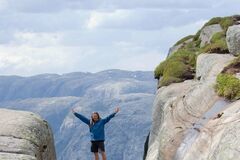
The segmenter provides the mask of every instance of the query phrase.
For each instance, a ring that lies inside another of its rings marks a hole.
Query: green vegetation
[[[207,26],[215,24],[220,24],[224,31],[225,32],[227,31],[228,27],[233,25],[234,23],[234,19],[231,15],[230,17],[217,17],[213,18],[207,22],[204,26],[204,27]]]
[[[155,79],[159,79],[162,75],[163,77],[164,68],[166,68],[166,65],[164,65],[168,62],[166,60],[162,62],[155,68],[154,73],[154,75]]]
[[[219,32],[214,34],[211,39],[209,45],[208,43],[205,47],[201,48],[201,51],[205,53],[229,53],[229,52],[226,41],[226,31],[229,26],[233,25],[234,22],[232,17],[226,17],[222,18],[219,17],[211,19],[208,23],[207,23],[203,26],[213,25],[211,24],[216,24],[216,23],[221,25],[221,27],[225,30],[221,32]]]
[[[159,87],[168,85],[172,83],[181,82],[185,80],[194,78],[195,71],[196,59],[197,55],[204,53],[229,53],[229,51],[226,42],[226,32],[229,26],[233,25],[235,22],[234,16],[229,17],[217,17],[213,18],[209,21],[194,35],[187,36],[178,41],[174,46],[181,44],[183,44],[180,49],[179,49],[156,67],[154,73],[156,79],[159,79]],[[201,48],[200,46],[201,42],[200,38],[200,34],[203,28],[214,24],[220,24],[224,31],[216,33],[212,37],[210,43],[205,46]],[[188,40],[192,38],[192,41],[186,42]]]
[[[202,29],[200,29],[195,35],[193,38],[194,41],[198,41],[200,36],[201,32]]]
[[[187,36],[178,41],[177,42],[174,46],[176,46],[183,43],[184,42],[194,37],[194,35],[191,35]]]
[[[207,26],[215,24],[219,24],[222,18],[220,17],[215,17],[211,19],[206,23],[205,23],[204,27]]]
[[[188,50],[182,49],[180,50],[179,50],[172,55],[168,57],[165,61],[159,64],[156,68],[154,74],[155,72],[155,78],[159,79],[161,76],[160,82],[160,86],[164,86],[177,82],[181,82],[187,79],[192,79],[194,76],[195,71],[196,55],[192,52]]]
[[[204,25],[195,35],[193,38],[194,41],[197,41],[199,39],[200,35],[202,29],[207,26],[216,24],[220,24],[224,31],[225,34],[229,26],[232,26],[234,23],[234,17],[232,16],[229,17],[217,17],[213,18],[206,23]]]
[[[238,57],[234,59],[232,63],[229,65],[234,66],[235,66],[239,68],[240,68],[240,54]]]
[[[210,44],[206,45],[205,47],[201,49],[203,51],[201,52],[208,53],[229,53],[229,52],[226,41],[226,36],[224,31],[220,32],[218,32],[213,35],[210,41]]]
[[[234,18],[232,17],[216,17],[214,18],[213,18],[204,25],[204,27],[207,26],[215,24],[220,24],[220,25],[223,29],[223,31],[221,32],[215,33],[212,38],[210,44],[206,45],[202,50],[203,52],[208,53],[229,53],[229,52],[226,41],[226,32],[229,26],[232,26],[234,23]]]
[[[219,95],[219,96],[223,96],[231,100],[235,100],[240,99],[240,79],[237,78],[233,75],[240,72],[240,56],[239,56],[233,60],[228,66],[223,69],[222,73],[218,75],[217,79],[216,90]]]
[[[219,96],[222,96],[226,98],[231,100],[235,100],[240,99],[240,80],[232,75],[228,74],[219,74],[217,78],[217,82],[216,89]]]
[[[214,43],[220,40],[225,40],[226,34],[223,32],[219,32],[215,33],[212,37],[210,41],[212,43]]]
[[[229,26],[231,26],[234,24],[234,20],[233,17],[225,17],[224,19],[223,17],[220,23],[220,24],[226,34],[226,32]]]

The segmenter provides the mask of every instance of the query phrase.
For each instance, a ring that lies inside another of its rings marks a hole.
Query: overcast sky
[[[108,69],[143,70],[151,71],[165,58],[169,48],[179,39],[190,34],[195,34],[206,21],[215,16],[227,16],[235,14],[240,14],[240,0],[0,0],[0,75],[21,75],[26,76],[45,73],[57,73],[59,74],[71,72],[96,72]]]

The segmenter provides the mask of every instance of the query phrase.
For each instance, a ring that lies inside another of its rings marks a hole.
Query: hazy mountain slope
[[[106,147],[108,158],[116,160],[124,160],[141,159],[143,154],[143,149],[144,141],[150,128],[151,114],[151,107],[153,102],[156,85],[152,72],[132,72],[116,70],[110,70],[93,74],[89,73],[74,73],[62,75],[51,75],[47,74],[30,77],[0,77],[0,88],[8,94],[0,97],[1,101],[0,106],[7,108],[11,108],[25,110],[29,110],[39,114],[49,121],[54,132],[55,141],[58,159],[63,160],[72,160],[76,159],[87,160],[91,158],[88,126],[85,125],[72,115],[70,109],[74,107],[88,118],[93,111],[98,111],[103,118],[114,111],[115,106],[121,106],[121,112],[110,122],[106,126]]]

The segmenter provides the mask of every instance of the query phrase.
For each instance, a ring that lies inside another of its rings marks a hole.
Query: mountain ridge
[[[30,111],[38,114],[48,121],[54,133],[55,144],[57,156],[59,160],[64,160],[68,159],[75,160],[81,158],[81,160],[87,160],[91,159],[88,127],[71,114],[71,108],[75,108],[79,112],[90,118],[92,111],[97,111],[104,117],[113,112],[116,106],[120,106],[121,111],[106,127],[106,148],[109,159],[124,160],[141,159],[143,152],[143,144],[150,128],[151,114],[151,108],[156,88],[156,81],[153,77],[153,72],[139,71],[134,72],[130,71],[108,70],[84,76],[80,73],[71,73],[60,76],[57,76],[58,80],[55,79],[56,75],[50,76],[48,74],[27,78],[21,83],[23,88],[9,85],[14,92],[3,92],[8,95],[10,99],[4,99],[0,97],[0,104],[1,108]],[[54,94],[50,94],[46,91],[60,85]],[[43,90],[42,94],[34,93],[40,89]],[[0,90],[3,89],[3,81],[0,85]],[[19,92],[23,92],[23,97],[19,96]],[[129,156],[131,149],[134,153]],[[127,131],[131,128],[131,132]],[[27,94],[24,94],[27,90]]]

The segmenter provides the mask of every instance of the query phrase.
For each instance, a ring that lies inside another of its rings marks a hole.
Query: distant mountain
[[[1,108],[8,108],[32,111],[39,114],[49,122],[53,130],[57,152],[58,160],[88,160],[92,158],[90,151],[90,147],[89,128],[71,114],[71,108],[77,108],[75,109],[89,118],[93,111],[98,111],[103,118],[114,111],[115,106],[120,106],[121,110],[119,114],[106,125],[106,150],[108,159],[121,160],[125,160],[142,159],[144,142],[150,128],[151,120],[151,108],[153,101],[156,88],[156,82],[153,76],[153,72],[142,72],[140,71],[134,72],[118,70],[109,70],[96,73],[72,73],[60,75],[54,74],[44,74],[30,77],[8,76],[0,76],[0,104]]]

